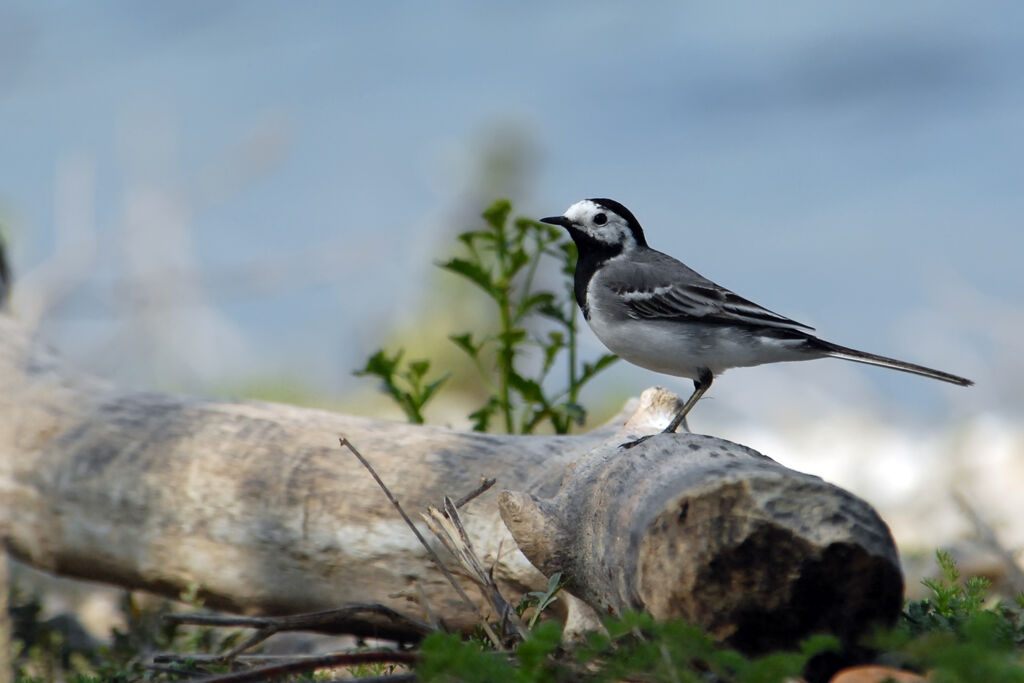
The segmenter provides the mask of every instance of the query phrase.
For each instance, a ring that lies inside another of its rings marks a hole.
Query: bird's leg
[[[674,433],[678,426],[683,423],[688,413],[710,387],[713,381],[713,375],[709,369],[705,368],[701,370],[698,378],[694,380],[694,391],[669,424],[661,433]],[[621,444],[622,448],[632,448],[649,439],[652,435],[647,435],[635,440]]]
[[[685,419],[689,412],[710,387],[713,381],[713,376],[709,369],[702,369],[698,378],[694,380],[694,391],[689,398],[669,424],[663,431],[666,433],[674,433],[678,427]]]

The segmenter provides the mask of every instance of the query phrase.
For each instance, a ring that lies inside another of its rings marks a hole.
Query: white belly
[[[696,379],[702,368],[708,368],[716,377],[728,368],[752,366],[765,363],[814,359],[825,355],[810,353],[800,347],[804,344],[803,340],[782,340],[753,334],[741,328],[722,325],[694,323],[686,324],[664,320],[642,320],[630,319],[617,323],[599,322],[606,317],[593,310],[589,324],[597,336],[609,350],[631,363],[659,373]]]

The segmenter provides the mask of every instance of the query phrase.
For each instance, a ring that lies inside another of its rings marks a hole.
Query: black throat
[[[595,239],[575,228],[569,227],[568,231],[577,247],[578,257],[574,275],[574,292],[576,300],[585,318],[589,320],[590,316],[586,298],[587,287],[597,268],[606,261],[622,253],[622,244],[609,244]]]

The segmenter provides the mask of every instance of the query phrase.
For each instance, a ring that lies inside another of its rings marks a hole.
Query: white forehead
[[[578,223],[585,223],[596,214],[600,212],[607,212],[605,209],[589,199],[585,199],[572,204],[565,212],[564,217]]]

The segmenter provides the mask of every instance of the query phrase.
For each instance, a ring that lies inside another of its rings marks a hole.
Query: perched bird
[[[814,336],[812,328],[772,312],[708,280],[679,261],[648,246],[641,225],[626,207],[612,199],[585,199],[570,206],[563,216],[549,217],[540,221],[565,228],[577,246],[578,256],[574,279],[574,295],[590,327],[605,346],[627,361],[653,371],[693,379],[695,390],[664,431],[674,432],[716,377],[729,368],[832,357],[908,372],[964,386],[973,385],[971,380],[938,370],[837,345]]]

